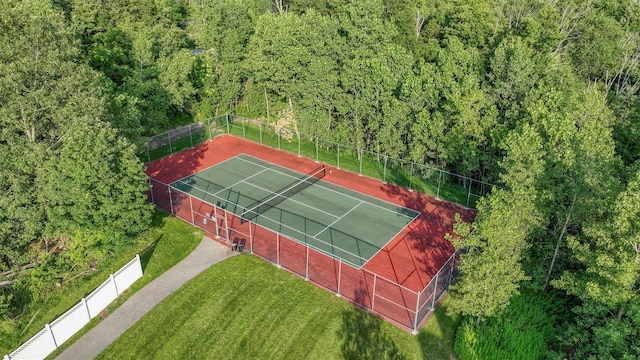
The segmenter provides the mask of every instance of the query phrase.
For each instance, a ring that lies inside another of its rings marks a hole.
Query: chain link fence
[[[281,127],[255,119],[249,119],[234,115],[225,114],[166,132],[150,138],[138,146],[140,159],[144,162],[149,162],[194,146],[223,134],[230,134],[280,150],[298,155],[364,176],[378,179],[384,182],[405,187],[412,191],[417,191],[460,204],[470,208],[475,208],[478,200],[494,188],[502,186],[456,174],[430,166],[396,158],[328,140],[312,134],[303,133],[287,127]]]

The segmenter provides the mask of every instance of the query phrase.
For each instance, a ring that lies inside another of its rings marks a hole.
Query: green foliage
[[[0,353],[9,353],[44,327],[48,323],[66,311],[103,282],[106,278],[132,259],[136,253],[140,255],[144,273],[142,278],[136,281],[129,290],[121,294],[115,302],[108,308],[107,312],[112,312],[113,308],[121,304],[137,291],[161,275],[188,255],[201,241],[202,233],[183,221],[172,217],[161,211],[154,211],[152,218],[152,223],[149,230],[134,238],[120,250],[100,259],[100,263],[82,276],[61,278],[56,278],[62,286],[54,286],[50,283],[45,284],[50,291],[38,302],[30,302],[28,287],[32,280],[25,278],[13,286],[12,293],[8,294],[9,310],[18,308],[20,318],[10,312],[10,317],[3,321],[0,317]],[[99,322],[98,317],[76,335],[75,339]],[[63,344],[62,348],[69,346],[72,339]],[[3,298],[0,294],[0,305]],[[15,302],[21,305],[16,307]]]
[[[639,331],[638,330],[640,306],[638,299],[640,264],[640,222],[637,217],[640,206],[640,172],[635,172],[625,190],[617,198],[609,221],[589,224],[584,231],[585,237],[569,239],[569,247],[582,266],[576,270],[565,272],[555,285],[580,298],[583,303],[574,309],[578,319],[564,339],[568,345],[575,348],[576,356],[583,358],[617,359],[634,358],[640,355]]]
[[[58,145],[59,149],[51,160],[47,161],[41,169],[42,173],[38,180],[41,190],[41,195],[47,200],[47,235],[52,236],[69,236],[79,230],[86,234],[85,242],[91,238],[97,251],[105,251],[116,246],[129,236],[134,236],[146,229],[149,223],[149,215],[150,205],[146,204],[146,193],[148,182],[142,166],[135,154],[135,148],[107,125],[86,119],[70,128]]]
[[[535,360],[544,358],[547,352],[547,344],[555,334],[553,327],[556,320],[548,311],[554,304],[550,301],[551,297],[530,291],[526,291],[514,297],[504,312],[498,316],[490,317],[478,324],[469,317],[464,320],[458,329],[454,349],[456,355],[460,360],[483,359],[528,359]]]

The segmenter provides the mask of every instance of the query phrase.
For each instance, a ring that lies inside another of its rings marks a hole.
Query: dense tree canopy
[[[33,298],[45,292],[59,274],[95,262],[147,226],[148,208],[144,203],[145,179],[131,143],[173,126],[227,112],[274,120],[286,109],[299,130],[353,146],[425,164],[501,186],[479,202],[475,223],[458,222],[449,237],[462,254],[453,310],[470,316],[465,332],[489,317],[510,316],[509,301],[524,286],[529,296],[549,297],[562,306],[554,339],[547,342],[548,356],[576,358],[632,358],[640,356],[638,207],[640,155],[640,4],[636,1],[424,0],[280,0],[168,1],[104,0],[29,1],[7,0],[0,9],[0,274],[0,321],[11,324],[22,311],[12,292],[29,287]]]

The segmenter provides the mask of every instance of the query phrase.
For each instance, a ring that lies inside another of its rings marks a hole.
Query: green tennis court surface
[[[359,268],[363,265],[418,216],[419,212],[360,193],[322,180],[324,169],[320,168],[308,175],[246,155],[241,154],[224,162],[172,183],[172,187],[212,204],[223,207],[243,219],[260,225],[346,262]]]

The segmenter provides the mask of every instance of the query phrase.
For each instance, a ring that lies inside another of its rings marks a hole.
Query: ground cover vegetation
[[[445,339],[452,339],[454,328],[443,323],[455,323],[457,316],[447,316],[444,308],[435,315],[442,322],[437,329],[426,326],[417,337],[394,326],[293,275],[255,257],[241,255],[227,260],[208,269],[162,302],[124,334],[100,355],[98,359],[173,359],[177,358],[210,359],[405,359],[450,359],[453,343],[447,343],[439,329],[450,330],[451,334],[443,334]]]
[[[464,252],[449,311],[466,316],[457,340],[460,358],[472,358],[478,337],[492,331],[503,343],[525,338],[497,332],[501,324],[520,321],[514,308],[538,307],[553,326],[537,328],[544,348],[537,357],[619,359],[640,357],[640,216],[640,6],[637,1],[369,0],[278,0],[172,1],[91,0],[31,1],[6,0],[0,11],[0,301],[0,331],[5,335],[23,332],[33,311],[56,289],[93,270],[148,228],[152,214],[144,193],[148,186],[135,148],[145,137],[181,124],[227,112],[275,121],[284,113],[299,130],[334,141],[435,167],[504,186],[477,203],[478,215],[473,224],[458,222],[449,239]]]

